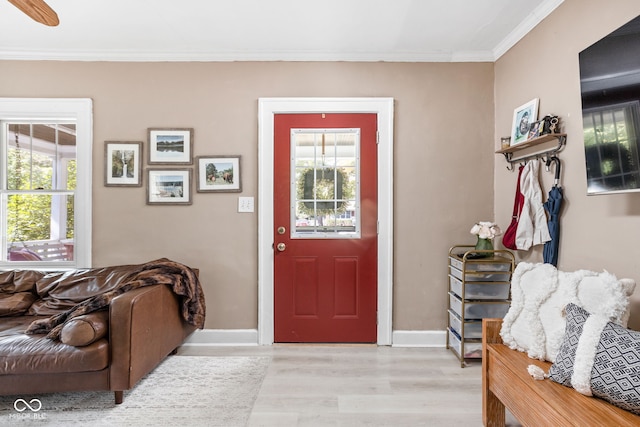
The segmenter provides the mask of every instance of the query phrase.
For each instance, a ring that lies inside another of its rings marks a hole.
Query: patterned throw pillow
[[[591,315],[585,310],[573,304],[566,306],[567,318],[567,326],[565,336],[554,363],[549,372],[550,379],[569,387],[573,386],[580,393],[601,398],[621,408],[640,415],[640,332],[630,330],[608,321],[601,316]]]
[[[571,378],[573,374],[577,347],[578,343],[583,331],[584,324],[589,316],[587,311],[573,304],[569,304],[566,309],[567,314],[566,321],[565,335],[556,357],[555,362],[550,369],[549,373],[549,377],[553,380],[568,387],[572,387]]]

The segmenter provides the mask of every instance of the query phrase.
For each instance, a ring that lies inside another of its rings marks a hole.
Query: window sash
[[[290,236],[294,239],[357,239],[361,237],[360,208],[360,129],[291,129],[291,165]],[[343,190],[347,184],[352,187],[352,193],[348,196]]]
[[[57,195],[72,194],[74,198],[74,261],[6,261],[7,236],[5,210],[0,211],[1,229],[1,246],[4,253],[0,261],[0,269],[27,268],[31,269],[54,270],[91,267],[91,242],[92,196],[91,192],[92,162],[92,99],[50,98],[45,99],[35,98],[0,98],[0,120],[5,127],[8,122],[76,122],[76,176],[77,182],[75,190],[54,190],[6,191],[7,154],[6,128],[2,129],[2,141],[0,141],[0,156],[2,164],[0,171],[0,180],[2,187],[3,206],[6,206],[6,198],[11,194],[53,194]]]

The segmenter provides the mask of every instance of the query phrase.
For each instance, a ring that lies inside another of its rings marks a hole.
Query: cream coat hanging
[[[518,224],[516,235],[516,246],[518,250],[527,250],[536,245],[543,244],[551,239],[548,228],[546,216],[542,200],[542,192],[539,183],[539,163],[537,160],[528,162],[523,169],[520,182],[521,190],[524,197],[524,203]]]

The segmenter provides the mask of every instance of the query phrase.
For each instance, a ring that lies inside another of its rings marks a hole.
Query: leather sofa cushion
[[[14,316],[26,313],[30,307],[37,298],[37,296],[31,292],[20,292],[16,293],[0,293],[0,317],[7,316]]]
[[[14,270],[8,271],[0,272],[0,317],[7,316],[14,316],[26,313],[37,297],[35,293],[35,287],[36,281],[44,277],[44,274],[36,271],[29,271]]]
[[[88,371],[97,371],[107,368],[109,360],[109,345],[105,337],[89,345],[82,347],[78,347],[67,345],[59,341],[50,340],[44,335],[28,335],[23,332],[31,322],[36,319],[32,316],[19,316],[15,317],[5,317],[0,324],[0,375],[7,374],[59,373],[64,373]]]
[[[124,280],[128,278],[134,269],[129,265],[101,268],[83,269],[64,272],[57,272],[48,274],[36,282],[36,291],[40,298],[31,307],[28,314],[50,316],[67,310],[87,299],[114,289]]]
[[[85,346],[90,344],[105,336],[108,332],[109,312],[105,310],[79,316],[68,321],[64,326],[61,332],[60,341],[66,344],[78,347]]]
[[[23,271],[19,270],[8,271],[0,272],[0,293],[34,292],[35,292],[35,285],[38,280],[44,277],[43,273],[37,271],[27,270]]]

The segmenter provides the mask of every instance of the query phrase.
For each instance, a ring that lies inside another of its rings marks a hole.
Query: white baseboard
[[[398,331],[394,331],[392,337],[392,347],[446,347],[446,331],[435,330],[429,331],[404,331],[400,330]]]
[[[257,329],[231,329],[227,330],[207,329],[202,330],[197,330],[187,338],[183,345],[184,346],[258,346],[258,333]]]
[[[258,345],[258,333],[257,329],[231,329],[227,330],[209,329],[197,330],[188,337],[183,346],[254,346]],[[446,345],[446,331],[432,330],[434,331],[393,331],[392,336],[392,347],[440,347],[444,348]]]

